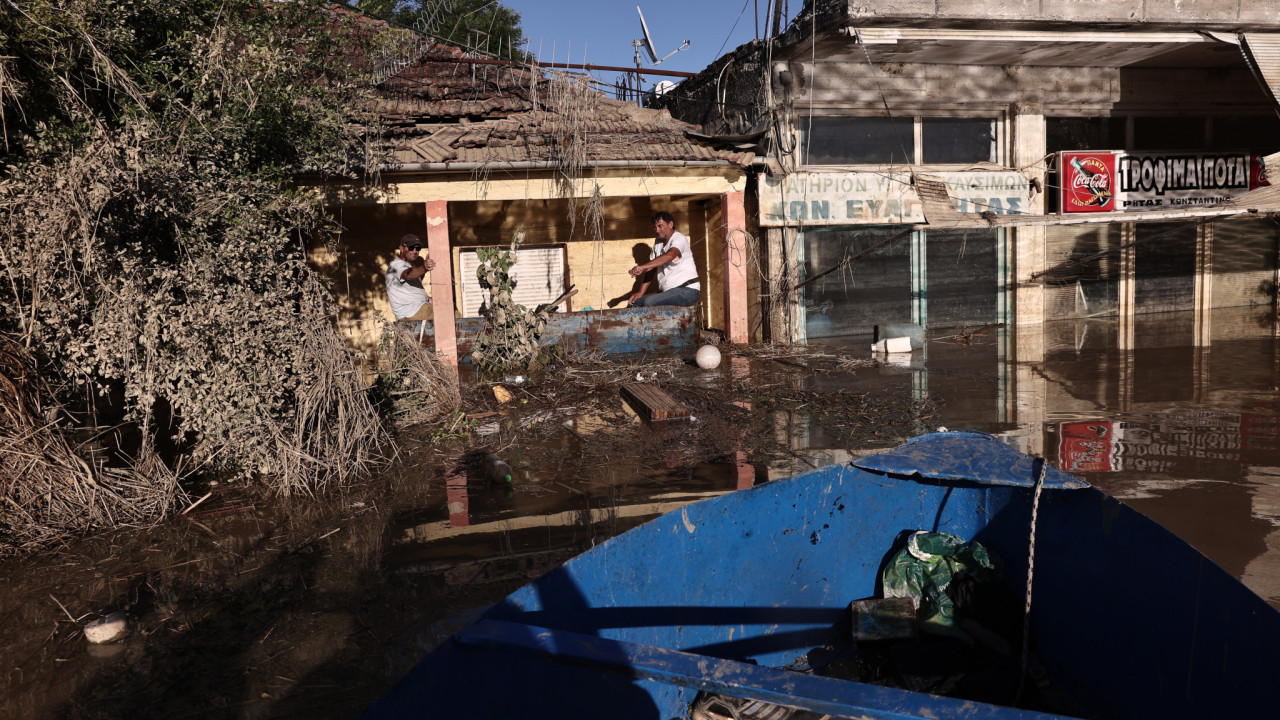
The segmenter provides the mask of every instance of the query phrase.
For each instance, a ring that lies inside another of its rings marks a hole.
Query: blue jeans
[[[699,301],[700,290],[688,287],[677,287],[661,292],[643,296],[634,303],[633,307],[672,306],[693,306]]]

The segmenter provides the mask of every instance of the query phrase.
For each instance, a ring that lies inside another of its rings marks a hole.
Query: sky
[[[631,42],[642,37],[637,5],[642,10],[659,59],[680,47],[684,40],[690,40],[690,46],[655,66],[642,50],[642,61],[646,68],[697,73],[717,58],[756,37],[757,23],[752,13],[758,10],[760,34],[764,34],[767,0],[502,0],[505,6],[520,13],[523,31],[530,42],[529,50],[543,62],[561,62],[634,67],[635,50]],[[615,71],[595,72],[598,79],[611,84],[622,74]],[[782,0],[785,8],[795,15],[803,4],[803,0]],[[654,75],[645,75],[649,84],[665,79],[678,80]]]

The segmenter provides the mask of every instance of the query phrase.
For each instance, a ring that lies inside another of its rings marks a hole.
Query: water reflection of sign
[[[1109,472],[1126,471],[1169,472],[1176,465],[1194,465],[1205,462],[1220,466],[1221,462],[1280,464],[1280,458],[1274,457],[1280,450],[1280,417],[1264,411],[1260,413],[1185,412],[1148,423],[1101,421],[1064,422],[1059,425],[1059,461],[1061,469],[1068,472]]]
[[[1277,404],[1273,402],[1258,401],[1251,404],[1248,409],[1260,410],[1263,414],[1248,412],[1241,414],[1240,431],[1243,449],[1248,450],[1273,451],[1280,451],[1280,418],[1274,414]]]
[[[1065,213],[1128,211],[1215,204],[1269,183],[1259,157],[1248,153],[1131,153],[1116,151],[1081,152],[1065,151],[1060,153],[1061,191],[1061,209]]]
[[[1113,435],[1114,428],[1111,422],[1092,421],[1094,422],[1081,422],[1061,423],[1059,427],[1059,468],[1066,472],[1109,472],[1114,469],[1111,464]]]
[[[760,223],[764,226],[878,224],[905,224],[926,222],[922,203],[907,173],[834,172],[826,173],[803,172],[779,176],[761,175],[759,179]],[[946,183],[954,207],[960,212],[975,213],[989,211],[999,214],[1019,214],[1027,211],[1030,188],[1028,177],[1012,172],[931,172]]]

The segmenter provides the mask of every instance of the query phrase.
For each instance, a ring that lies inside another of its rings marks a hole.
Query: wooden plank
[[[660,388],[653,385],[637,383],[622,386],[621,393],[623,397],[641,417],[646,422],[662,421],[688,418],[691,414],[688,408],[681,404]]]

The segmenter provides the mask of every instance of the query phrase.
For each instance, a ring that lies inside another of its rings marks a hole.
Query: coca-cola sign
[[[1093,212],[1109,212],[1115,209],[1116,152],[1063,152],[1061,156],[1062,190],[1062,212],[1078,213]]]
[[[1102,212],[1125,212],[1213,205],[1268,183],[1259,158],[1254,154],[1237,152],[1220,153],[1152,152],[1137,153],[1117,151],[1065,151],[1060,153],[1061,207],[1063,213]]]

